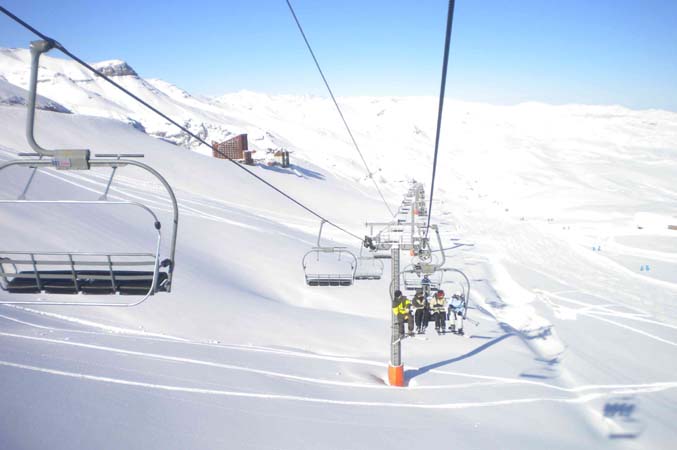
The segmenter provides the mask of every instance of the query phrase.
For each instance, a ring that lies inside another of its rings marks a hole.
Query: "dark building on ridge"
[[[248,141],[247,134],[241,134],[220,143],[212,141],[213,157],[223,159],[243,160],[245,157],[245,153],[248,149]]]

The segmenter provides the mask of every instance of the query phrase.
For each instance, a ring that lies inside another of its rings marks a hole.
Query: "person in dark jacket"
[[[404,297],[399,289],[394,292],[394,298],[392,302],[392,307],[393,313],[397,318],[400,336],[404,335],[404,323],[407,322],[408,326],[408,334],[413,336],[414,324],[414,320],[410,311],[411,302],[405,295]]]
[[[445,332],[446,320],[446,303],[445,294],[443,290],[439,290],[434,296],[430,303],[430,307],[435,324],[435,328],[439,335]]]
[[[415,320],[416,328],[418,333],[424,333],[427,326],[428,321],[427,312],[427,299],[424,297],[422,289],[417,289],[416,293],[412,301],[412,305],[414,309],[415,313]]]

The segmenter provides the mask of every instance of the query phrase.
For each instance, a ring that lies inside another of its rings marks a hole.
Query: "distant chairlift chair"
[[[320,227],[317,242],[317,246],[313,248],[305,254],[302,260],[302,266],[304,271],[306,284],[313,287],[337,287],[352,286],[356,278],[356,274],[358,262],[356,256],[345,247],[327,247],[321,245],[321,237],[323,226],[326,221],[322,221]],[[331,269],[327,270],[327,263],[331,263]]]
[[[428,287],[430,291],[434,291],[438,290],[442,282],[443,276],[441,271],[437,270],[431,273],[425,274],[418,271],[412,265],[408,265],[401,273],[402,284],[405,290],[410,291],[414,291]]]
[[[48,150],[39,146],[34,139],[34,126],[37,83],[40,55],[55,47],[55,42],[47,40],[31,42],[32,60],[26,131],[28,143],[37,154],[20,154],[24,159],[13,160],[0,165],[0,171],[12,166],[28,167],[33,170],[21,195],[17,199],[0,200],[0,204],[23,204],[38,208],[48,205],[104,205],[113,209],[122,205],[132,205],[150,216],[156,239],[153,251],[139,252],[47,252],[36,250],[0,250],[0,288],[10,294],[52,294],[135,295],[142,297],[128,302],[106,301],[75,301],[18,299],[6,300],[0,297],[0,304],[66,305],[71,306],[134,306],[143,302],[152,295],[161,292],[170,292],[175,264],[175,252],[178,222],[178,208],[176,198],[171,187],[161,175],[149,166],[135,160],[122,158],[140,157],[144,155],[97,155],[90,159],[90,150]],[[146,204],[130,201],[109,201],[108,194],[116,171],[126,166],[135,166],[148,172],[162,183],[171,201],[173,218],[170,237],[171,245],[168,259],[161,259],[162,226],[157,216]],[[26,200],[25,196],[38,170],[88,170],[97,167],[111,167],[112,171],[106,187],[99,200],[93,201],[67,200]]]
[[[377,259],[373,256],[362,256],[362,248],[360,251],[360,255],[357,260],[357,266],[355,274],[355,280],[380,280],[384,271],[384,265],[382,259]]]

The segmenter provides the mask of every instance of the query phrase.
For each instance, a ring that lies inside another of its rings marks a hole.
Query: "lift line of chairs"
[[[401,249],[409,249],[414,260],[400,274],[402,285],[406,290],[425,289],[428,293],[441,289],[444,284],[454,283],[445,279],[445,272],[458,272],[467,280],[466,275],[456,269],[444,268],[445,257],[438,227],[434,224],[430,227],[436,236],[441,260],[437,261],[431,250],[426,233],[426,217],[425,192],[422,184],[413,182],[399,208],[396,220],[384,223],[370,222],[365,225],[370,229],[370,234],[365,237],[359,256],[344,247],[322,245],[321,239],[324,221],[320,225],[316,246],[305,254],[302,261],[306,284],[315,287],[342,286],[352,286],[355,281],[382,279],[384,268],[383,259],[391,259],[391,250],[394,245]],[[466,286],[461,286],[463,299],[466,304],[469,291],[469,281]],[[370,256],[362,256],[365,248],[370,252]],[[331,271],[326,268],[328,263],[332,265]],[[376,234],[375,227],[383,227]]]
[[[119,212],[122,205],[137,208],[149,218],[147,227],[155,233],[154,245],[144,251],[124,252],[98,251],[45,251],[38,249],[0,249],[0,289],[12,295],[10,301],[0,296],[0,304],[20,304],[90,306],[136,306],[155,294],[171,291],[175,260],[178,220],[178,206],[173,190],[166,180],[153,168],[137,160],[144,155],[134,154],[97,154],[92,157],[89,150],[48,150],[38,145],[34,137],[34,128],[39,64],[40,56],[55,47],[54,41],[43,40],[31,42],[31,68],[26,131],[28,143],[36,153],[20,154],[21,159],[11,160],[0,165],[0,171],[14,166],[29,168],[31,172],[23,191],[16,199],[0,200],[0,206],[21,204],[38,210],[58,206],[78,205],[89,208],[105,207],[114,212]],[[150,206],[137,201],[112,201],[107,197],[117,170],[132,166],[142,169],[158,180],[164,187],[171,202],[172,216],[169,251],[166,258],[161,257],[163,229],[157,214]],[[67,199],[53,200],[27,200],[26,195],[38,171],[87,171],[95,168],[111,168],[110,178],[99,199],[88,201]],[[78,294],[105,296],[128,295],[128,301],[87,299]],[[63,300],[63,294],[69,294],[73,300]],[[36,294],[48,294],[39,296],[48,298],[33,299]],[[17,294],[35,294],[30,296]]]

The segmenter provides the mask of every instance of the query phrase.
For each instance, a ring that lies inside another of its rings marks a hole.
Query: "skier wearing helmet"
[[[445,333],[446,317],[446,304],[447,304],[444,291],[439,289],[431,301],[430,306],[433,318],[435,322],[435,328],[439,335]]]

